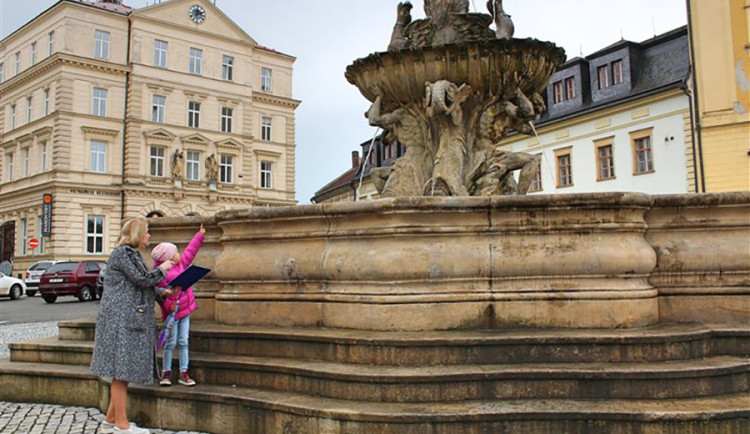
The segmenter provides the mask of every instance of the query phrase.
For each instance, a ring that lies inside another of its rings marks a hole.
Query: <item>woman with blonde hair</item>
[[[118,245],[111,253],[104,279],[104,290],[97,318],[95,343],[90,369],[93,374],[112,379],[109,407],[100,433],[112,433],[149,434],[149,430],[139,427],[128,421],[126,411],[128,383],[153,384],[158,376],[155,350],[156,326],[153,314],[156,286],[173,266],[173,261],[166,261],[152,271],[147,267],[138,250],[148,247],[150,240],[147,221],[142,218],[128,219],[123,224]],[[170,295],[167,289],[163,294]]]

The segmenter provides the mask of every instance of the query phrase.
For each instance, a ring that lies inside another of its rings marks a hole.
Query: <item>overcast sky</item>
[[[395,16],[397,0],[217,0],[216,4],[220,8],[260,44],[297,57],[294,69],[294,97],[303,101],[296,114],[297,175],[296,179],[297,199],[301,204],[307,203],[317,190],[348,169],[351,163],[351,151],[359,149],[359,143],[370,139],[374,132],[363,115],[369,104],[344,77],[345,68],[355,59],[387,48]],[[506,12],[513,16],[517,38],[531,37],[551,41],[566,49],[569,58],[592,53],[622,38],[639,42],[686,24],[685,0],[504,0]],[[5,37],[53,4],[57,0],[0,0],[0,39]],[[414,19],[423,18],[422,0],[412,0]],[[137,8],[152,4],[155,0],[124,0],[125,4]],[[485,13],[486,0],[472,0],[472,8]]]

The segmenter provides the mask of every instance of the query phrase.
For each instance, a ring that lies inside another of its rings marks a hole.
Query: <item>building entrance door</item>
[[[2,224],[0,227],[0,263],[8,261],[12,263],[14,254],[15,234],[15,221],[10,221]]]

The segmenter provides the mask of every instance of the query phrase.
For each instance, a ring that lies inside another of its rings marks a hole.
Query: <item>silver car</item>
[[[26,286],[26,296],[33,297],[39,289],[39,281],[42,274],[53,265],[60,261],[50,260],[35,262],[26,272],[24,281]]]
[[[24,293],[26,287],[23,281],[19,279],[0,273],[0,297],[9,297],[13,300],[19,299]]]

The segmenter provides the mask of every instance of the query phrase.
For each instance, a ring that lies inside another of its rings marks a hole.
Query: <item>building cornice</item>
[[[285,107],[295,109],[301,104],[301,101],[290,98],[282,97],[256,91],[253,94],[253,99],[258,102],[263,103]]]
[[[124,75],[130,70],[126,66],[100,60],[67,54],[58,52],[47,58],[41,61],[33,67],[29,68],[0,84],[0,93],[4,93],[9,92],[33,80],[55,68],[62,65],[67,65],[79,68],[98,71],[118,75]]]
[[[91,135],[111,137],[116,137],[120,132],[120,130],[107,129],[88,126],[82,126],[81,129],[85,135]]]

